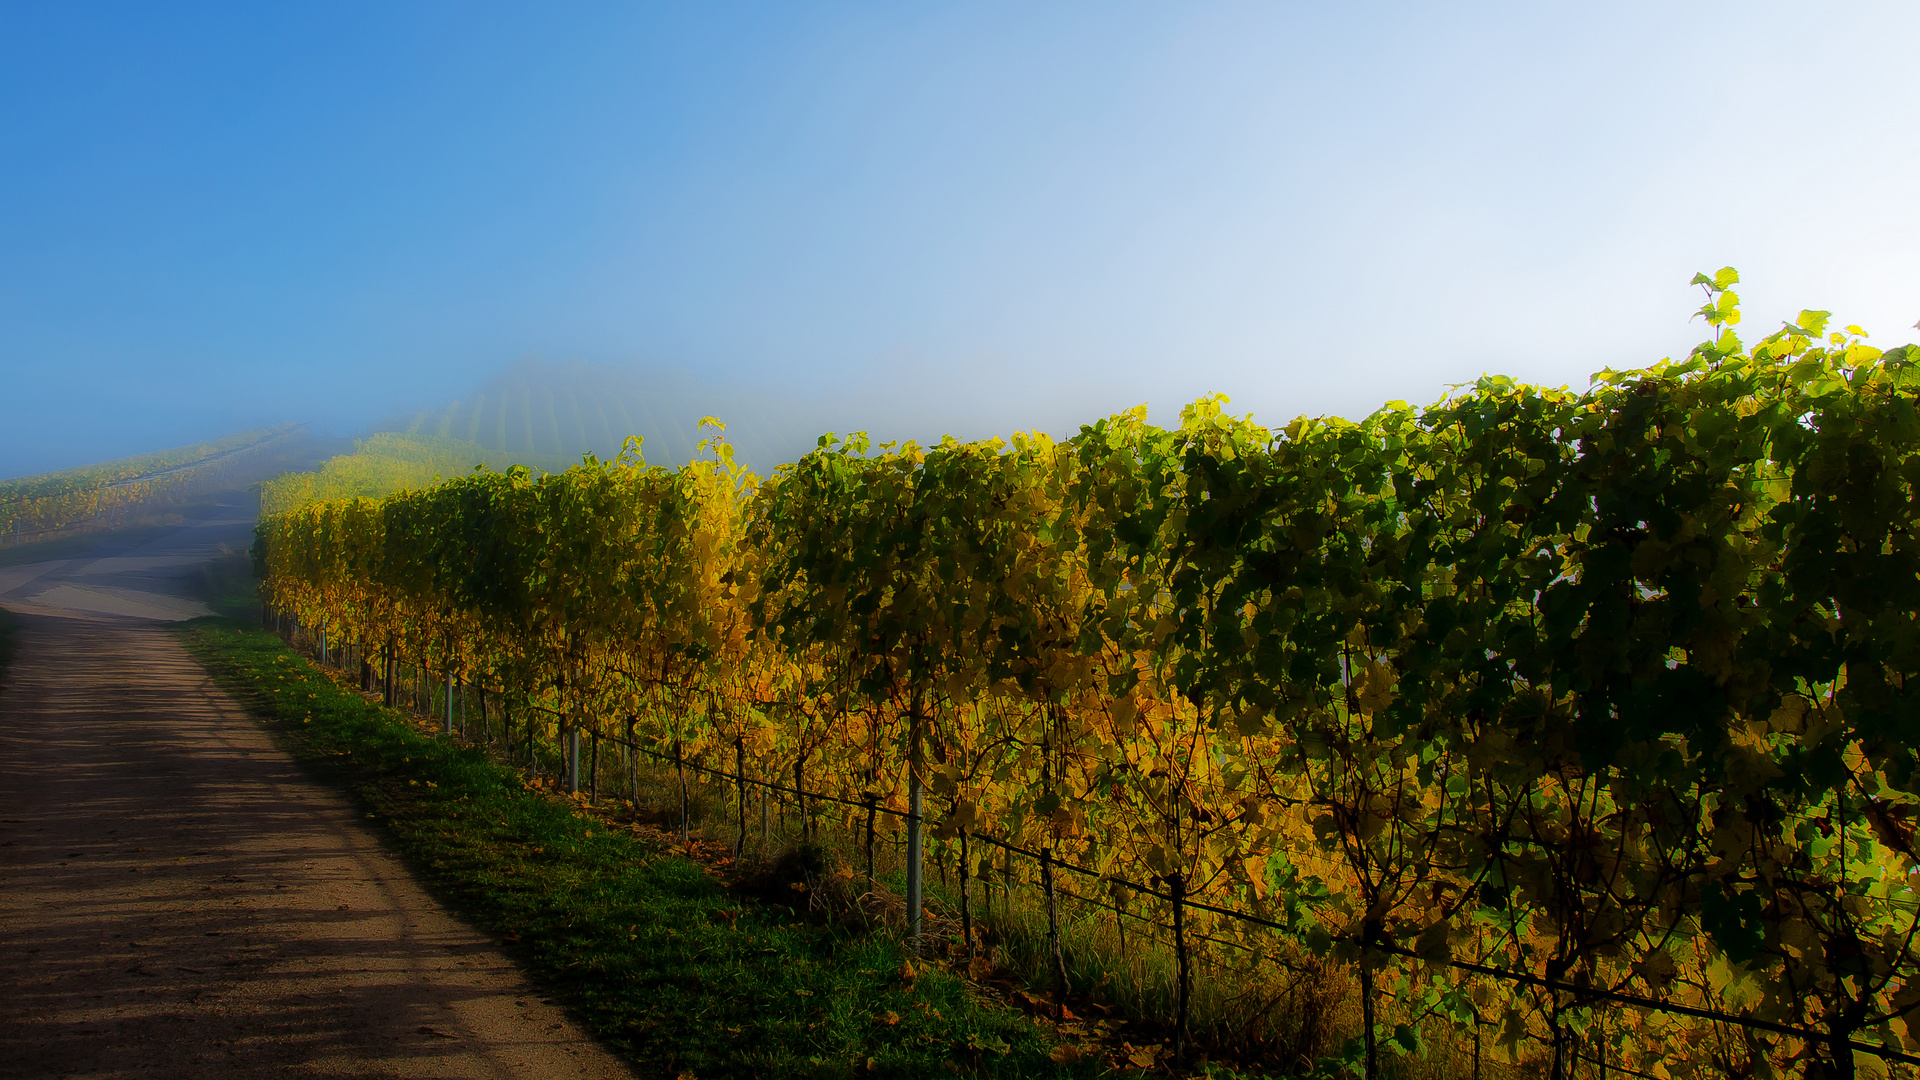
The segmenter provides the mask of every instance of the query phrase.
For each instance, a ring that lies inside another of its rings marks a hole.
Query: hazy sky
[[[1738,265],[1753,332],[1813,305],[1902,343],[1920,312],[1920,4],[1892,4],[799,4],[52,4],[0,1],[0,476],[66,466],[293,418],[345,433],[402,409],[442,405],[521,356],[655,365],[825,405],[855,426],[977,435],[1019,426],[1060,430],[1145,400],[1168,422],[1185,400],[1217,389],[1270,423],[1304,412],[1362,414],[1390,397],[1424,401],[1489,369],[1556,384],[1686,350],[1703,335],[1686,282],[1695,270]]]

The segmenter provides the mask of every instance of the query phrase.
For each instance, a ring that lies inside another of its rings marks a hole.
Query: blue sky
[[[840,427],[922,437],[1058,430],[1147,400],[1159,421],[1210,390],[1276,424],[1301,413],[1363,414],[1389,398],[1427,400],[1487,370],[1558,384],[1684,351],[1702,336],[1686,281],[1698,269],[1739,266],[1751,330],[1820,306],[1900,344],[1920,309],[1920,85],[1912,74],[1920,4],[910,4],[906,5],[2,4],[0,32],[0,476],[61,467],[295,418],[344,434],[401,410],[442,405],[521,356],[643,365],[805,403]]]

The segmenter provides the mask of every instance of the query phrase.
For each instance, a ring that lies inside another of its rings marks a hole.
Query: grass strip
[[[962,979],[932,964],[910,970],[898,942],[798,920],[788,910],[744,900],[695,861],[578,812],[571,803],[527,788],[518,772],[438,735],[342,686],[269,633],[219,618],[185,624],[184,640],[220,685],[282,737],[283,744],[317,776],[350,792],[445,903],[507,945],[524,967],[607,1044],[654,1074],[676,1077],[1040,1077],[1100,1075],[1105,1069],[1090,1061],[1058,1063],[1054,1044],[1030,1018],[979,997]]]

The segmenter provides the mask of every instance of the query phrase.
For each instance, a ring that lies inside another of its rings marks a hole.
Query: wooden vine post
[[[875,853],[877,806],[877,797],[869,792],[864,800],[866,810],[865,833],[866,874],[870,889],[875,886]]]
[[[794,765],[794,788],[796,812],[799,819],[802,842],[810,841],[812,837],[811,822],[805,797],[804,772],[805,752],[803,748],[796,758]]]
[[[578,794],[580,790],[580,729],[569,715],[564,722],[563,743],[566,752],[565,767],[569,794]]]
[[[1178,971],[1177,1012],[1174,1039],[1174,1066],[1176,1070],[1184,1068],[1190,1004],[1191,974],[1185,923],[1186,889],[1187,883],[1183,873],[1175,869],[1166,879],[1173,908],[1173,927]]]
[[[1053,827],[1050,820],[1044,826],[1047,832],[1040,854],[1042,887],[1047,925],[1047,939],[1048,959],[1057,1004],[1063,1011],[1070,988],[1059,931],[1057,898],[1053,872]],[[1043,796],[1051,797],[1054,791],[1051,766],[1052,742],[1049,738],[1042,741],[1042,774]]]
[[[682,744],[677,737],[673,743],[673,757],[677,775],[680,797],[680,834],[682,845],[688,844],[690,838],[690,827],[689,823],[690,805],[689,789],[686,775]]]
[[[388,708],[394,708],[397,703],[397,688],[395,684],[396,668],[396,646],[393,636],[389,635],[383,661],[383,704]]]
[[[968,831],[962,828],[959,832],[959,872],[960,906],[964,955],[970,960],[974,954],[972,924],[970,907]]]
[[[1360,946],[1359,962],[1361,985],[1365,1063],[1363,1077],[1367,1080],[1378,1080],[1377,1061],[1375,1000],[1374,987],[1375,981],[1369,948],[1373,934],[1371,924],[1363,924]]]
[[[625,729],[626,733],[623,749],[627,766],[628,798],[632,808],[637,807],[638,800],[637,779],[638,752],[635,731],[639,719],[635,716],[629,716],[626,721]]]
[[[908,771],[907,864],[908,952],[919,956],[922,944],[922,804],[923,796],[919,771],[919,749],[922,703],[920,692],[916,689],[911,700],[907,762]]]
[[[1040,849],[1041,879],[1047,925],[1048,964],[1057,1005],[1064,1010],[1064,1001],[1069,989],[1059,935],[1057,899],[1053,871],[1053,849],[1050,843]]]
[[[744,736],[735,735],[735,772],[737,803],[737,835],[734,854],[737,861],[743,857],[748,828],[747,819],[747,783],[745,771],[745,757]]]

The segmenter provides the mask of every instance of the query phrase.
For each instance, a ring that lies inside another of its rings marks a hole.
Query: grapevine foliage
[[[1361,421],[1304,418],[1272,431],[1203,398],[1165,430],[1136,410],[1087,425],[1074,438],[871,446],[864,436],[834,437],[764,481],[736,467],[717,425],[701,459],[675,472],[645,465],[637,450],[550,476],[486,472],[385,499],[312,504],[263,522],[258,552],[270,600],[336,639],[381,643],[509,692],[543,699],[582,724],[622,725],[695,754],[743,743],[759,775],[784,778],[802,763],[810,786],[904,808],[907,769],[918,769],[939,807],[937,837],[987,833],[1111,875],[1115,902],[1146,904],[1117,883],[1180,879],[1194,901],[1260,916],[1257,926],[1197,910],[1209,935],[1253,945],[1278,964],[1362,963],[1408,1024],[1480,1026],[1507,1060],[1579,1039],[1628,1063],[1767,1074],[1812,1059],[1845,1064],[1850,1039],[1919,1050],[1914,823],[1920,808],[1920,574],[1920,375],[1907,348],[1881,352],[1813,310],[1749,347],[1737,337],[1733,272],[1699,277],[1714,337],[1681,361],[1601,374],[1584,394],[1487,377],[1425,409],[1394,402]],[[1823,1032],[1805,1039],[1605,1004],[1603,990]],[[1448,966],[1457,962],[1534,977],[1532,985]]]

